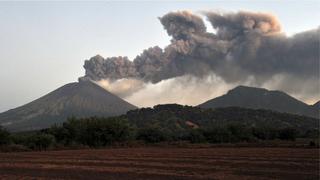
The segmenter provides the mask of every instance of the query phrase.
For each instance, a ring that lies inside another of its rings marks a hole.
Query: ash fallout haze
[[[319,71],[319,22],[319,1],[285,1],[281,2],[271,1],[235,1],[226,3],[214,2],[119,2],[0,2],[0,60],[1,64],[0,75],[1,88],[0,99],[0,112],[11,109],[31,101],[64,84],[75,81],[92,81],[121,98],[138,107],[153,106],[157,104],[170,103],[197,105],[225,93],[230,89],[240,85],[259,87],[283,91],[296,98],[312,105],[320,99]]]

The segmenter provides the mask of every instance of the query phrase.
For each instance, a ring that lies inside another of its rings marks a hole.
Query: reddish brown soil
[[[84,179],[88,180],[99,179],[300,179],[319,179],[319,149],[288,148],[182,148],[154,148],[149,147],[145,148],[127,148],[113,149],[91,150],[78,150],[16,153],[0,153],[0,179]]]

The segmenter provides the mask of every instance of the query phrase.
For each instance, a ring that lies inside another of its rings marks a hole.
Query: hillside
[[[17,131],[26,130],[32,130],[46,128],[56,123],[61,123],[71,116],[79,117],[100,116],[106,117],[120,115],[125,113],[129,110],[137,108],[95,84],[88,81],[83,81],[78,83],[73,83],[67,84],[48,94],[34,101],[22,106],[5,112],[0,114],[0,125],[1,125],[11,130]]]
[[[320,110],[320,101],[317,102],[310,106],[313,106],[311,107],[318,109],[316,110]]]
[[[132,110],[123,115],[108,118],[102,117],[76,118],[70,118],[63,124],[45,129],[31,132],[23,132],[11,134],[0,128],[0,134],[2,134],[2,144],[9,144],[12,142],[34,150],[47,149],[50,145],[55,144],[67,147],[74,146],[75,144],[93,147],[101,147],[121,143],[136,141],[147,143],[152,143],[182,141],[188,141],[192,143],[226,143],[249,142],[258,142],[266,140],[288,140],[293,141],[297,138],[311,139],[315,139],[319,138],[319,119],[308,117],[276,112],[268,110],[258,110],[235,107],[220,108],[212,109],[203,109],[199,107],[184,106],[176,104],[167,104],[163,105],[158,105],[151,108],[144,108]],[[316,146],[315,141],[311,142],[311,146]]]
[[[176,132],[180,130],[182,131],[190,127],[190,123],[192,128],[197,127],[203,128],[220,127],[230,124],[242,124],[249,128],[251,127],[260,128],[270,128],[274,129],[283,128],[294,128],[302,132],[305,132],[311,130],[319,129],[319,120],[314,118],[284,113],[274,112],[274,111],[258,109],[258,110],[236,107],[231,107],[211,109],[205,109],[198,107],[185,106],[174,104],[169,104],[165,105],[158,105],[153,108],[144,108],[128,111],[125,116],[129,122],[137,127],[144,127],[156,125],[161,127],[169,131]]]
[[[206,108],[231,107],[240,107],[258,109],[267,109],[275,111],[301,115],[318,118],[319,116],[319,112],[315,106],[310,106],[294,98],[283,92],[279,91],[271,91],[266,89],[242,86],[239,86],[227,92],[227,94],[221,96],[210,100],[199,105],[199,107]]]

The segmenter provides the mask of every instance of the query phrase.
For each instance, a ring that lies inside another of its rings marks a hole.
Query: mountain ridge
[[[16,108],[0,113],[0,125],[1,125],[9,129],[20,129],[29,130],[45,128],[56,123],[60,123],[66,120],[66,118],[73,116],[78,117],[101,116],[107,117],[112,116],[120,115],[125,113],[129,110],[136,109],[137,107],[112,94],[101,87],[92,82],[86,81],[78,81],[80,82],[69,83],[31,102]]]
[[[320,100],[318,101],[312,105],[309,106],[311,106],[318,109],[319,111],[320,109]]]
[[[276,90],[268,90],[263,88],[251,87],[241,85],[234,88],[230,90],[225,94],[221,96],[214,98],[203,103],[198,105],[199,107],[206,108],[230,107],[232,106],[248,108],[257,109],[266,109],[275,111],[288,113],[308,116],[311,117],[319,118],[319,111],[313,106],[308,105],[303,102],[296,99],[284,92]]]

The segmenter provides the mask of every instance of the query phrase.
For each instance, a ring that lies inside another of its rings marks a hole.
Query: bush
[[[304,133],[303,137],[306,138],[319,138],[319,130],[317,129],[312,129],[314,130],[309,130]]]
[[[53,135],[42,133],[38,132],[38,133],[17,134],[13,134],[11,137],[13,143],[17,145],[22,145],[33,150],[45,150],[47,149],[55,143],[55,139]]]
[[[90,119],[83,122],[86,125],[82,127],[82,132],[79,139],[82,144],[85,144],[91,146],[103,146],[112,144],[115,142],[121,142],[129,140],[131,136],[131,129],[127,120],[114,118],[109,118],[107,119]]]
[[[63,145],[63,146],[70,145],[71,145],[75,138],[70,136],[70,134],[67,128],[62,127],[55,125],[52,126],[52,127],[47,130],[47,133],[52,135],[54,136],[57,143]]]
[[[298,131],[296,129],[290,128],[284,128],[286,129],[281,129],[279,133],[279,138],[282,140],[290,140],[294,141],[296,138],[298,134]]]
[[[0,145],[5,145],[10,143],[10,134],[7,130],[0,126]]]
[[[29,151],[32,150],[27,147],[23,145],[19,144],[7,144],[9,145],[1,146],[0,147],[0,152],[22,152]]]
[[[126,119],[118,118],[101,118],[93,117],[91,118],[81,119],[79,120],[72,118],[65,122],[62,127],[54,126],[49,129],[47,133],[54,135],[57,140],[57,142],[66,145],[73,145],[78,144],[87,145],[92,147],[96,147],[109,145],[115,142],[121,142],[129,140],[133,137],[133,130]]]
[[[228,131],[228,129],[224,127],[219,127],[221,128],[211,128],[204,130],[204,135],[208,142],[213,143],[224,143],[231,142],[232,138],[232,134]]]
[[[262,127],[258,128],[253,128],[252,131],[254,137],[258,139],[265,140],[272,140],[278,138],[279,130],[275,129],[276,128],[265,127]]]
[[[316,143],[314,141],[310,141],[309,144],[309,146],[314,147],[316,146]]]
[[[191,143],[205,143],[206,141],[206,139],[202,130],[200,129],[192,129],[189,134],[189,139]]]
[[[54,136],[48,134],[38,133],[40,134],[35,134],[28,137],[26,139],[25,145],[31,149],[36,150],[45,150],[49,148],[50,146],[54,144],[55,140]]]
[[[142,140],[147,143],[155,143],[163,141],[166,141],[168,139],[167,135],[162,129],[157,126],[152,126],[144,128],[138,130],[137,140]]]
[[[233,123],[235,124],[230,124],[227,126],[227,130],[230,132],[231,136],[230,142],[241,142],[245,141],[247,142],[252,140],[253,138],[252,129],[247,127],[243,124]]]

